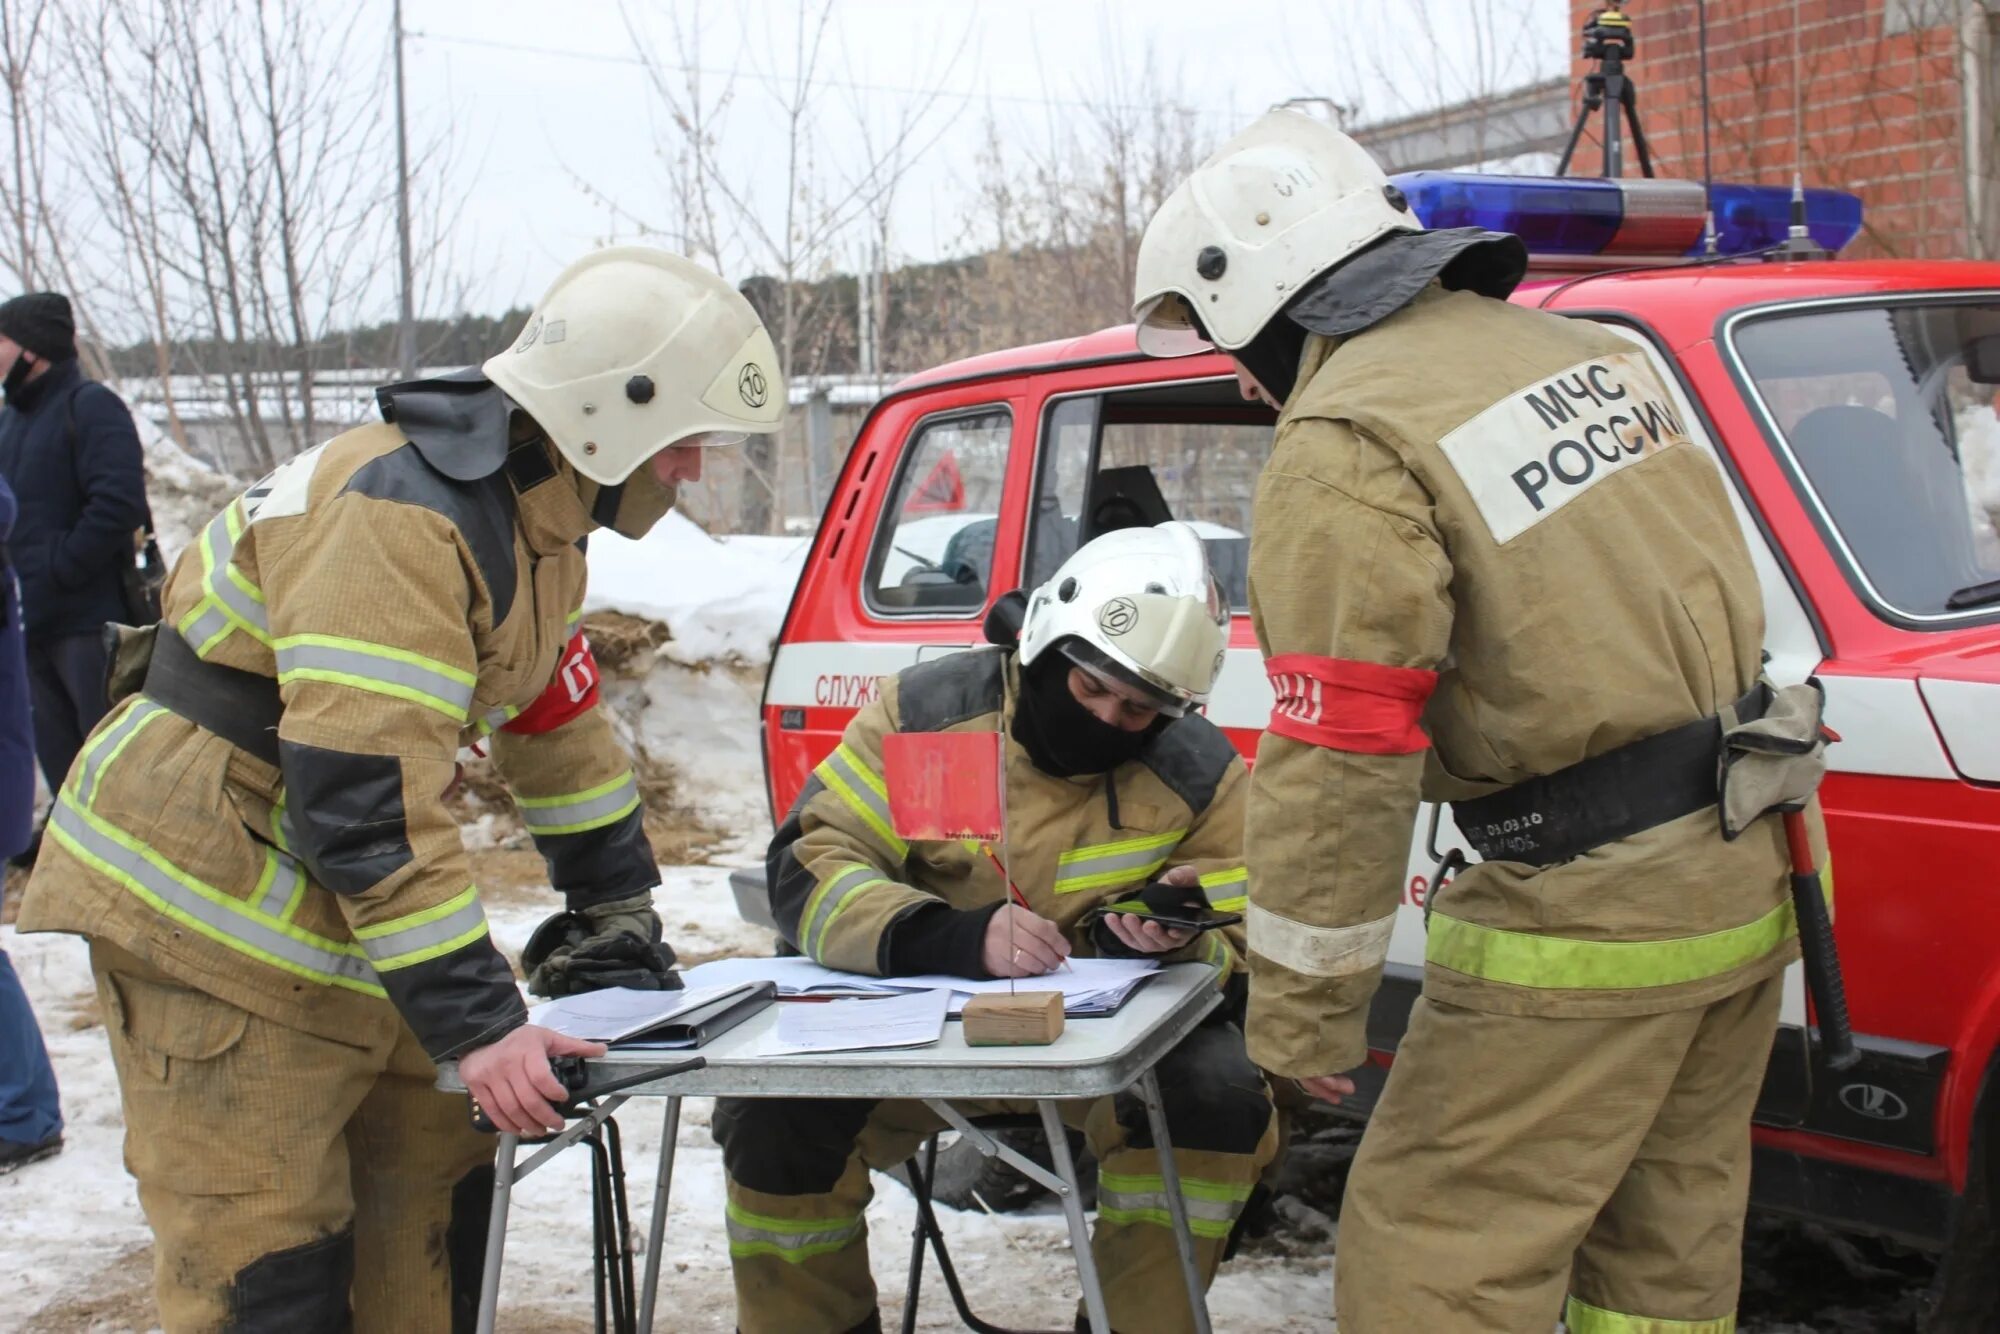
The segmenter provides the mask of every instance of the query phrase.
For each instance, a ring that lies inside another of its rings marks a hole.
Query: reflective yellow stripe
[[[235,546],[243,531],[243,524],[239,511],[240,501],[233,501],[206,526],[198,541],[203,564],[203,586],[207,602],[224,616],[233,627],[240,629],[262,644],[270,644],[268,615],[262,591],[231,564]],[[220,638],[220,634],[208,634],[203,641],[211,645]]]
[[[1058,893],[1070,893],[1143,881],[1164,866],[1172,851],[1187,831],[1182,829],[1109,843],[1075,848],[1058,857],[1058,873],[1052,889]]]
[[[1489,928],[1435,911],[1427,933],[1426,957],[1429,962],[1470,976],[1520,986],[1580,990],[1648,988],[1675,985],[1720,975],[1767,955],[1796,933],[1793,905],[1788,900],[1750,923],[1697,936],[1645,941],[1589,941]]]
[[[406,967],[448,954],[488,935],[488,925],[474,885],[468,887],[450,899],[414,913],[356,929],[354,933],[378,971],[385,972]]]
[[[477,679],[471,672],[405,649],[337,636],[301,634],[283,637],[274,643],[281,686],[309,680],[336,684],[424,705],[462,723],[467,721]]]
[[[909,845],[895,833],[892,825],[886,785],[848,744],[843,742],[813,772],[828,789],[839,795],[898,858],[908,857]]]
[[[169,860],[94,813],[81,809],[66,793],[56,801],[47,832],[72,855],[129,891],[152,909],[208,939],[297,976],[378,997],[387,996],[359,945],[329,940],[272,917],[187,873]]]
[[[810,958],[823,962],[822,953],[828,932],[838,917],[869,887],[888,884],[872,866],[851,865],[820,883],[808,900],[800,916],[799,943]]]
[[[641,803],[634,773],[629,769],[614,779],[578,793],[532,798],[515,798],[530,833],[543,836],[564,835],[589,831],[617,823],[639,809]]]
[[[1223,913],[1243,911],[1247,905],[1247,888],[1249,873],[1244,865],[1218,871],[1200,876],[1199,881],[1211,909]]]
[[[1736,1314],[1700,1320],[1685,1320],[1629,1315],[1599,1308],[1570,1295],[1565,1309],[1564,1324],[1569,1334],[1735,1334]]]
[[[751,1213],[730,1200],[724,1209],[731,1257],[774,1255],[795,1264],[815,1256],[845,1248],[865,1231],[865,1217],[860,1215],[823,1219],[790,1219]]]
[[[1098,1216],[1105,1221],[1124,1224],[1145,1223],[1171,1229],[1172,1219],[1163,1176],[1116,1174],[1099,1171]],[[1198,1237],[1226,1239],[1252,1188],[1248,1183],[1214,1182],[1182,1177],[1180,1192],[1192,1234]]]

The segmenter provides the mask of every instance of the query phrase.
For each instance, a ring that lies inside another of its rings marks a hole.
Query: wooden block
[[[1054,991],[1034,991],[1011,994],[993,993],[975,995],[968,1000],[962,1015],[965,1041],[971,1046],[1008,1045],[1049,1045],[1059,1038],[1064,1028],[1063,993]]]

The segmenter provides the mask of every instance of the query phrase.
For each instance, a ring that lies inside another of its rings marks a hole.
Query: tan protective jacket
[[[941,901],[959,910],[990,906],[1008,897],[1001,874],[978,844],[930,840],[912,844],[897,836],[890,818],[881,742],[889,732],[1005,732],[1011,876],[1034,912],[1062,926],[1080,955],[1094,953],[1083,918],[1090,908],[1119,901],[1170,868],[1193,864],[1212,907],[1237,912],[1245,901],[1242,822],[1247,786],[1244,765],[1220,730],[1194,714],[1169,723],[1140,756],[1105,775],[1062,779],[1038,771],[1011,733],[1019,677],[1013,654],[985,648],[921,664],[883,681],[880,698],[857,713],[836,750],[815,770],[773,841],[769,869],[773,914],[781,932],[799,950],[829,967],[873,975],[885,973],[890,928],[921,906]],[[1206,933],[1164,961],[1202,958],[1228,973],[1244,947],[1241,926]]]
[[[1253,618],[1279,700],[1258,753],[1248,820],[1251,1056],[1268,1070],[1303,1078],[1355,1067],[1365,1057],[1364,1022],[1395,918],[1420,796],[1465,800],[1716,713],[1756,682],[1763,630],[1759,587],[1715,464],[1688,441],[1671,399],[1638,347],[1590,324],[1434,287],[1388,320],[1341,341],[1313,337],[1258,488],[1250,578]],[[1427,936],[1426,995],[1460,1006],[1508,1014],[1613,1016],[1705,1004],[1775,973],[1797,954],[1781,828],[1773,818],[1726,844],[1710,808],[1545,869],[1504,861],[1474,865],[1435,896]]]
[[[67,930],[115,942],[198,989],[281,1023],[332,1037],[369,1041],[402,1015],[435,1058],[490,1040],[525,1017],[512,973],[492,942],[455,821],[444,803],[460,745],[498,728],[534,723],[545,730],[497,733],[493,752],[570,906],[642,892],[659,880],[644,834],[635,776],[595,701],[594,666],[572,638],[586,582],[580,539],[593,527],[572,477],[540,437],[489,442],[506,466],[469,482],[444,475],[392,424],[360,427],[298,457],[230,503],[178,561],[164,593],[165,619],[205,661],[275,680],[283,705],[276,768],[139,694],[124,701],[95,733],[59,796],[19,923],[24,930]]]

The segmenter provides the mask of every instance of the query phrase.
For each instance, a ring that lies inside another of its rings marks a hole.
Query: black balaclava
[[[1147,728],[1134,733],[1101,721],[1077,700],[1067,685],[1072,662],[1060,652],[1047,652],[1021,672],[1021,685],[1011,735],[1023,746],[1036,768],[1060,778],[1106,773],[1137,757],[1172,720],[1163,715]]]

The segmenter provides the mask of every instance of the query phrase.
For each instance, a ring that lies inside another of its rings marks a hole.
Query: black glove
[[[522,961],[532,995],[556,997],[612,987],[646,990],[674,990],[682,987],[673,949],[664,943],[661,923],[647,893],[552,916],[538,927],[523,950]]]
[[[1199,884],[1174,885],[1155,879],[1136,894],[1126,894],[1116,901],[1099,906],[1099,914],[1091,923],[1092,941],[1100,957],[1113,958],[1158,957],[1133,949],[1120,940],[1104,919],[1104,914],[1115,912],[1144,916],[1157,913],[1185,917],[1208,911],[1209,906]]]

